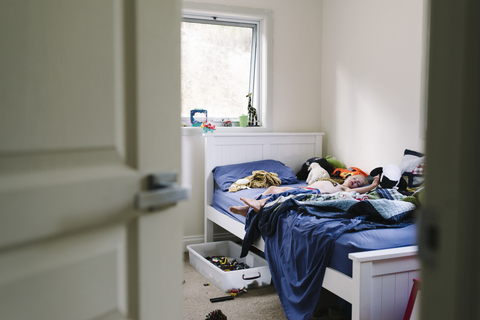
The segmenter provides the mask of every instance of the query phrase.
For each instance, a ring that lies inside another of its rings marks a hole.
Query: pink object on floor
[[[409,320],[411,316],[414,306],[416,300],[417,294],[420,289],[420,286],[421,282],[419,278],[415,278],[414,280],[413,278],[414,283],[412,287],[411,293],[408,301],[406,311],[403,320]]]

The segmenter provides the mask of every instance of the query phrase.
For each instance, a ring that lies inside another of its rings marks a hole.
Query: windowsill
[[[206,135],[210,134],[223,133],[221,134],[230,133],[264,133],[272,131],[265,127],[220,127],[216,126],[216,130],[212,133],[213,132],[207,132]],[[199,127],[182,127],[181,130],[182,136],[200,136],[203,134],[203,130]]]

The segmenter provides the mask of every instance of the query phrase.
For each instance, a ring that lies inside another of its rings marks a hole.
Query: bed
[[[419,277],[420,267],[417,257],[417,246],[411,245],[393,244],[393,248],[374,249],[355,246],[345,235],[341,235],[336,242],[332,256],[338,255],[341,260],[348,260],[348,265],[342,262],[335,265],[334,257],[325,271],[322,281],[322,286],[351,304],[352,319],[377,319],[382,320],[403,319],[410,291],[413,284],[413,279]],[[241,239],[245,238],[245,220],[237,215],[231,214],[214,203],[217,188],[214,179],[213,171],[216,167],[270,159],[278,160],[296,172],[308,158],[321,157],[323,133],[269,133],[253,134],[214,134],[205,136],[205,242],[214,242],[214,225],[219,226]],[[405,236],[415,243],[415,225],[413,225]],[[265,247],[264,239],[260,238],[252,245],[263,251]],[[339,243],[343,239],[343,248]]]

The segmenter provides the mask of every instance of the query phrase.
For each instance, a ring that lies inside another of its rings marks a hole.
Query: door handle
[[[161,207],[173,205],[182,200],[188,199],[190,195],[190,189],[180,186],[177,182],[177,171],[170,171],[147,176],[147,191],[142,191],[136,194],[136,208],[140,210],[146,209],[153,210]]]

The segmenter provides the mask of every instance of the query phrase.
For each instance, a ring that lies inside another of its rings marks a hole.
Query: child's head
[[[343,184],[343,186],[344,186],[351,189],[359,188],[360,187],[368,184],[368,182],[366,178],[362,175],[360,174],[356,174],[358,175],[351,175],[346,178]]]

